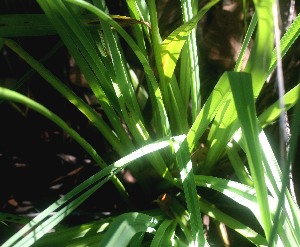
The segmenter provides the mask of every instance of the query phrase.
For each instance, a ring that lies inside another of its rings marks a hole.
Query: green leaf
[[[244,58],[246,50],[248,46],[254,31],[257,23],[257,15],[255,12],[253,15],[247,31],[245,38],[244,38],[242,46],[237,60],[236,63],[234,70],[235,71],[239,72],[242,68]]]
[[[187,63],[185,64],[181,63],[181,72],[185,69],[185,80],[180,82],[182,87],[183,87],[183,91],[190,91],[189,95],[187,92],[184,96],[191,95],[191,107],[192,121],[194,121],[201,108],[200,82],[199,60],[198,55],[198,48],[199,44],[197,44],[196,35],[196,28],[194,28],[189,35],[188,40],[185,44],[187,44],[182,48],[186,51],[181,53],[181,59]],[[198,1],[185,0],[181,0],[181,7],[183,15],[183,21],[187,22],[193,18],[194,14],[192,13],[197,13],[198,9]],[[184,101],[186,104],[189,100],[185,97]],[[184,109],[188,109],[187,107]],[[186,58],[183,57],[186,56]]]
[[[163,42],[161,46],[162,58],[162,63],[164,74],[167,78],[171,78],[172,76],[178,59],[182,48],[188,37],[199,21],[206,13],[210,8],[216,4],[220,0],[213,0],[207,4],[189,21],[185,23],[178,28],[169,35]]]
[[[253,82],[253,92],[256,99],[261,90],[263,85],[269,74],[269,67],[271,63],[272,56],[272,52],[274,47],[274,31],[273,14],[272,10],[275,0],[264,0],[263,2],[259,0],[255,0],[254,3],[258,21],[256,34],[253,46],[251,50],[250,56],[246,66],[245,71],[251,73]]]
[[[174,142],[174,146],[176,154],[177,161],[180,172],[181,181],[182,183],[188,210],[190,217],[190,221],[191,229],[193,240],[193,244],[197,246],[204,246],[205,242],[203,233],[202,220],[199,206],[198,197],[195,184],[192,163],[190,159],[190,154],[186,137],[183,141],[179,142]]]
[[[233,72],[229,74],[231,78],[230,83],[232,90],[233,96],[238,118],[240,122],[243,134],[245,138],[245,148],[247,156],[251,174],[256,192],[262,218],[262,222],[265,233],[269,240],[272,225],[270,213],[267,196],[268,194],[265,182],[264,174],[264,170],[262,168],[262,162],[261,149],[259,139],[259,135],[257,123],[256,113],[253,94],[251,75],[244,73],[235,73]]]
[[[228,106],[228,96],[231,92],[230,89],[228,76],[228,72],[225,72],[221,77],[209,97],[206,101],[197,117],[187,135],[187,140],[189,147],[190,153],[196,146],[198,141],[213,119],[218,111],[223,105]]]
[[[246,225],[232,217],[227,214],[226,214],[221,211],[214,205],[208,202],[204,199],[200,198],[199,202],[201,210],[201,212],[218,221],[223,223],[227,226],[246,238],[247,239],[254,244],[258,246],[267,246],[267,242],[265,238],[255,231]],[[197,182],[203,179],[201,178],[196,176],[196,181],[197,185],[199,185],[204,184],[201,182]],[[219,191],[223,191],[227,189],[226,185]],[[207,183],[207,187],[210,187],[209,183]],[[243,195],[242,197],[242,201],[244,199]]]
[[[285,55],[292,45],[300,35],[300,15],[299,13],[293,22],[283,36],[280,41],[280,52],[282,57]],[[270,67],[269,68],[269,74],[274,70],[277,64],[276,62],[277,60],[276,50],[274,50],[272,54],[272,58]]]
[[[100,246],[115,247],[115,246],[126,247],[132,238],[136,233],[145,232],[154,233],[155,231],[154,227],[159,223],[155,218],[145,214],[135,212],[137,213],[127,213],[120,216],[115,219],[111,224],[108,229],[108,230],[103,239],[100,243]]]
[[[264,111],[258,118],[263,128],[273,123],[278,119],[281,112],[282,111],[279,106],[279,100],[275,102],[266,109]],[[298,101],[300,96],[299,93],[300,88],[300,84],[299,84],[293,88],[289,91],[283,96],[283,100],[285,105],[285,109],[286,111],[292,108]]]
[[[174,220],[167,219],[163,221],[158,228],[151,243],[150,247],[157,247],[164,246],[161,244],[165,242],[165,244],[171,245],[171,237],[174,233],[175,231],[175,227],[172,227],[175,225],[176,227],[176,222],[172,221]],[[168,235],[169,237],[169,238],[167,237]]]

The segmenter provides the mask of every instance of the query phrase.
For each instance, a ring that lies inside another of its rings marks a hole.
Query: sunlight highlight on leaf
[[[198,13],[198,14],[189,21],[185,23],[170,34],[163,42],[161,46],[162,59],[162,63],[164,74],[167,78],[171,78],[172,76],[178,59],[182,48],[188,37],[199,21],[211,7],[215,5],[220,0],[213,0],[204,6]]]

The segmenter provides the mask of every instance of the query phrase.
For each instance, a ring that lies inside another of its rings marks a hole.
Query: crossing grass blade
[[[249,72],[253,77],[254,96],[257,97],[268,75],[269,65],[270,67],[273,45],[274,44],[273,37],[273,23],[272,12],[268,11],[268,9],[272,9],[272,0],[267,0],[264,5],[258,3],[258,1],[254,1],[258,24],[254,43],[247,64],[245,68],[245,72]],[[206,161],[207,169],[210,170],[220,157],[222,152],[232,136],[234,132],[238,129],[237,116],[234,110],[234,105],[231,98],[228,98],[229,104],[220,108],[213,123],[208,139],[211,144],[211,147],[208,153]],[[251,25],[250,27],[249,34],[255,27],[255,25]],[[268,31],[266,30],[272,30],[270,36],[267,35]],[[227,117],[223,118],[225,112]],[[242,56],[241,52],[240,56]]]
[[[171,145],[170,138],[153,143],[141,148],[122,158],[113,164],[103,169],[99,172],[89,178],[68,193],[62,198],[58,200],[47,208],[15,234],[2,245],[3,247],[16,246],[21,246],[23,247],[31,245],[53,228],[69,214],[73,211],[91,195],[130,163],[146,155]],[[183,136],[176,136],[178,137],[173,137],[172,142],[175,140],[177,142],[182,140]],[[54,215],[47,219],[52,212],[56,212]],[[22,236],[27,233],[26,237]]]
[[[268,208],[264,208],[267,203],[267,189],[265,183],[267,184],[270,191],[276,200],[279,200],[281,188],[282,175],[278,164],[272,161],[276,161],[275,157],[267,158],[272,154],[272,150],[265,150],[269,145],[266,138],[262,139],[259,133],[261,130],[257,122],[255,114],[254,104],[251,86],[251,80],[243,82],[242,78],[240,81],[230,80],[239,120],[241,123],[244,139],[244,149],[247,155],[251,173],[256,191],[258,203],[259,203],[262,216],[265,217],[267,222],[263,223],[268,241],[270,241],[271,231],[273,225],[271,221]],[[286,227],[286,231],[281,228],[273,235],[271,243],[274,240],[278,244],[280,240],[284,243],[287,241],[296,243],[300,240],[296,236],[294,229],[298,229],[299,227],[297,218],[298,218],[299,212],[293,210],[294,206],[291,202],[289,192],[286,190],[282,195],[285,193],[286,203],[278,206],[281,207],[285,205],[284,210],[288,217],[279,219],[280,225]]]
[[[45,14],[9,14],[5,15],[1,14],[0,17],[0,37],[13,38],[11,37],[41,36],[56,35],[57,31],[51,23]],[[134,26],[140,24],[150,27],[148,21],[143,21],[138,18],[133,18],[126,16],[114,15],[110,16],[123,27],[130,26]],[[80,18],[83,22],[88,28],[90,30],[100,29],[99,20],[93,15],[81,14]]]
[[[289,191],[284,184],[284,180],[283,175],[280,169],[272,149],[268,141],[266,136],[260,127],[259,130],[259,138],[261,145],[262,149],[263,167],[265,174],[266,184],[270,193],[275,200],[271,205],[275,208],[277,204],[282,210],[282,213],[286,216],[282,216],[279,221],[280,227],[276,233],[276,237],[279,236],[283,242],[289,243],[295,243],[291,245],[296,245],[299,241],[299,237],[297,237],[297,233],[299,230],[299,217],[300,213],[299,208],[295,203],[296,202],[292,199]],[[234,140],[245,150],[244,143],[241,138],[241,134],[239,130],[234,136]],[[284,193],[284,199],[280,199]],[[284,200],[284,203],[280,202],[280,200]]]

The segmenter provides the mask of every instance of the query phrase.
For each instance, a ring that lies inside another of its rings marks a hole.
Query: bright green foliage
[[[26,225],[1,246],[103,246],[209,246],[204,234],[202,215],[206,214],[217,222],[221,222],[257,246],[300,246],[300,210],[287,187],[288,172],[280,168],[263,128],[277,120],[282,112],[277,101],[270,105],[257,117],[255,101],[261,93],[266,80],[276,68],[277,55],[274,50],[273,19],[272,9],[275,0],[254,1],[255,11],[245,37],[234,71],[226,71],[219,79],[206,101],[201,103],[198,42],[195,28],[200,20],[219,0],[211,0],[202,8],[198,10],[198,1],[180,0],[182,24],[163,40],[161,39],[156,0],[127,1],[130,17],[118,17],[127,25],[131,26],[132,32],[125,30],[116,16],[110,16],[104,0],[85,1],[81,0],[37,0],[45,15],[19,16],[30,21],[40,19],[52,33],[57,33],[75,60],[108,119],[104,121],[95,111],[54,75],[16,43],[7,37],[18,36],[0,24],[0,44],[8,47],[21,57],[54,88],[81,111],[113,148],[120,159],[108,166],[91,145],[62,119],[37,102],[9,89],[0,87],[0,99],[23,104],[45,116],[67,132],[90,156],[99,166],[100,171],[95,174],[54,203],[29,222],[22,218]],[[112,181],[126,202],[130,204],[126,187],[116,177],[126,166],[141,183],[151,175],[144,173],[145,168],[152,168],[167,191],[156,200],[158,205],[157,210],[127,213],[67,229],[58,228],[61,221],[108,181]],[[231,207],[247,208],[251,214],[251,221],[257,221],[261,229],[256,228],[239,218],[225,213],[201,194],[201,186],[228,197]],[[299,14],[282,38],[280,46],[281,54],[285,55],[300,34],[300,16]],[[120,38],[126,42],[126,49],[130,49],[137,58],[145,75],[144,81],[134,73],[125,57]],[[221,159],[227,159],[235,173],[235,180],[215,177],[211,173]],[[296,105],[299,112],[299,83],[282,97],[287,111]],[[295,121],[292,125],[292,136],[287,164],[293,160],[299,134],[299,114],[295,114]],[[206,135],[207,151],[198,163],[192,162],[193,153],[198,150],[199,143]],[[242,68],[245,52],[252,37],[254,42],[243,73]],[[0,21],[12,26],[19,22],[11,16],[0,16]],[[16,30],[21,35],[32,35],[33,30],[29,29]],[[0,220],[14,222],[8,214],[0,213]],[[40,27],[34,25],[35,35],[44,35]],[[151,108],[147,121],[145,114],[147,103]],[[91,27],[91,20],[97,20],[97,26]],[[89,15],[88,20],[82,17],[86,11]],[[47,234],[53,227],[57,232]]]

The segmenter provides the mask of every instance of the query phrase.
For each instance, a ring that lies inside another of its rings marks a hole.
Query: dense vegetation
[[[300,125],[299,57],[292,51],[299,49],[300,16],[280,14],[280,8],[274,0],[236,1],[198,1],[185,0],[175,1],[133,0],[119,1],[121,7],[117,8],[108,0],[37,0],[38,11],[29,14],[3,13],[0,17],[0,46],[5,59],[21,59],[30,66],[14,80],[1,80],[0,95],[4,118],[10,118],[12,110],[25,118],[32,116],[41,123],[36,125],[43,133],[43,140],[54,142],[42,126],[52,121],[55,125],[48,125],[63,137],[71,153],[81,157],[83,165],[66,173],[65,178],[87,167],[93,167],[91,174],[67,189],[59,199],[45,204],[34,218],[4,209],[0,212],[1,230],[7,234],[2,246],[202,246],[210,245],[225,246],[300,246],[300,215],[292,175],[295,169]],[[37,46],[26,51],[24,37],[43,36],[54,42],[45,57],[40,57]],[[108,216],[84,211],[83,204],[105,204],[111,197],[110,192],[121,201],[116,211],[112,206],[106,209]],[[61,66],[60,72],[46,66],[48,61],[58,53],[63,54],[66,60],[54,59],[54,64]],[[85,216],[84,222],[67,224],[67,220],[76,212]],[[43,88],[25,84],[34,78],[36,72],[40,82],[48,86]],[[58,185],[62,178],[55,175],[55,169],[47,168],[55,180],[50,186]],[[78,164],[75,156],[60,155],[61,159]],[[26,135],[21,143],[29,145],[31,137]],[[37,188],[43,182],[37,178],[32,189]],[[47,173],[41,167],[35,172]],[[64,60],[73,65],[64,67]],[[15,227],[21,224],[22,228],[18,232]],[[113,186],[105,190],[108,183]],[[51,147],[44,145],[41,150]]]

